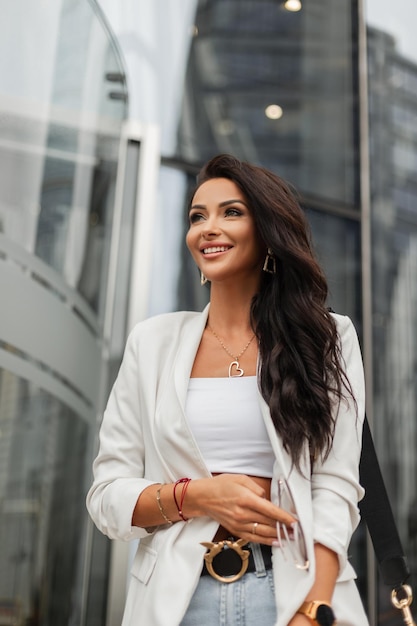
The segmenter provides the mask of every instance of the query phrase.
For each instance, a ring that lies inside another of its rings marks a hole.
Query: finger
[[[276,539],[278,535],[277,528],[276,526],[273,527],[269,525],[255,522],[251,526],[250,533],[252,537],[265,539],[266,538]]]
[[[248,516],[252,515],[252,519],[255,521],[264,521],[265,523],[276,524],[277,522],[285,524],[287,526],[291,526],[297,519],[294,515],[286,511],[271,503],[270,501],[261,499],[253,503],[249,512],[248,510]]]
[[[258,543],[268,545],[275,545],[278,540],[277,527],[274,528],[268,525],[257,522],[252,522],[254,523],[248,525],[244,532],[239,535],[243,537],[254,543]]]
[[[228,477],[238,484],[245,487],[254,494],[259,497],[265,498],[266,494],[265,489],[262,487],[254,480],[250,477],[242,474],[236,475],[222,475]]]

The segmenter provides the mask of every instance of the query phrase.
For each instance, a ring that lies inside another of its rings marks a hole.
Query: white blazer
[[[132,514],[140,492],[151,484],[175,482],[179,477],[202,478],[210,475],[186,419],[184,410],[190,373],[208,316],[207,306],[202,313],[184,312],[161,315],[139,323],[129,336],[119,374],[109,398],[100,433],[100,449],[93,466],[94,481],[87,496],[87,508],[97,527],[110,538],[126,540],[140,539],[133,566],[122,626],[176,626],[180,623],[199,580],[205,549],[200,545],[214,536],[218,524],[207,516],[159,528],[151,533],[131,525]],[[351,403],[343,402],[339,407],[332,451],[324,463],[316,462],[310,481],[310,462],[307,447],[300,472],[295,470],[276,433],[267,405],[259,393],[259,401],[275,455],[274,473],[271,499],[276,501],[277,478],[283,475],[287,478],[304,532],[311,566],[308,571],[300,570],[284,559],[280,548],[273,548],[273,566],[278,616],[276,626],[286,626],[313,584],[315,573],[313,542],[320,542],[337,552],[340,562],[340,574],[332,602],[340,626],[368,626],[354,580],[355,574],[346,557],[351,536],[359,521],[357,502],[364,496],[358,478],[364,399],[363,367],[356,332],[349,318],[335,315],[346,370],[357,400],[358,414]]]

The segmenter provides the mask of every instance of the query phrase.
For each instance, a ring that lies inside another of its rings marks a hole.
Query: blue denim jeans
[[[258,544],[251,544],[256,567],[256,572],[247,573],[239,580],[233,583],[222,583],[216,580],[209,575],[202,576],[180,626],[260,626],[274,626],[277,618],[274,590],[273,574],[272,570],[265,570],[261,552]]]

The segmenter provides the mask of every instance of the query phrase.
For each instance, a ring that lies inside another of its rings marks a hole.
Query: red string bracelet
[[[185,517],[182,511],[185,495],[189,484],[192,480],[189,478],[182,478],[178,480],[174,483],[173,493],[174,499],[180,518],[186,522],[190,519]],[[180,502],[178,503],[176,495],[176,487],[182,483],[182,490],[180,498]]]

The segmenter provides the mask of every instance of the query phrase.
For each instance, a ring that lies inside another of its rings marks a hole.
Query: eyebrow
[[[239,199],[230,199],[219,203],[219,207],[223,207],[232,204],[239,203],[243,205],[247,208],[248,208],[247,204],[243,201]],[[190,207],[190,210],[195,208],[202,209],[207,209],[206,205],[196,204],[195,204]]]

